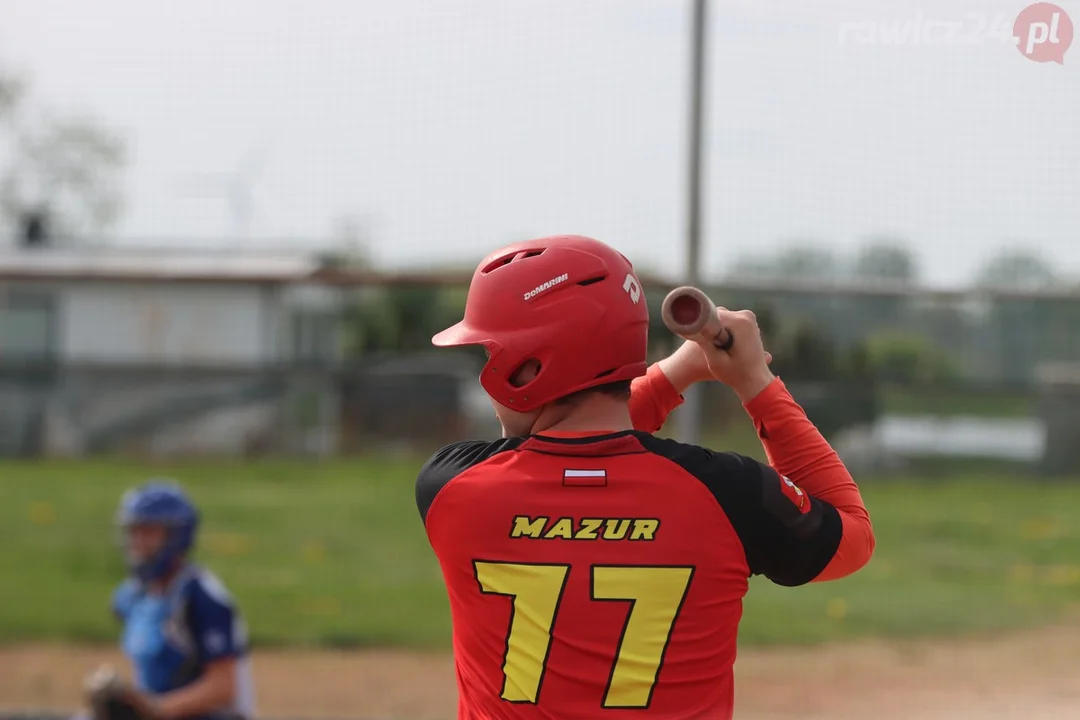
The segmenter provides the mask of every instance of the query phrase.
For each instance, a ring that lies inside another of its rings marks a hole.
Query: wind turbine
[[[230,173],[185,173],[179,185],[180,190],[186,197],[211,197],[225,200],[229,206],[232,227],[230,233],[235,243],[243,243],[248,240],[255,209],[255,203],[253,191],[254,184],[265,167],[268,154],[267,148],[251,150],[241,157],[234,171]]]

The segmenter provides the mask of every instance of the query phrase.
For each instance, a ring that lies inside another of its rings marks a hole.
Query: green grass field
[[[155,474],[185,481],[205,514],[199,557],[223,578],[241,602],[256,642],[335,646],[396,645],[442,648],[449,642],[448,612],[439,572],[416,514],[412,484],[418,461],[366,459],[317,463],[281,462],[181,464],[165,467],[116,462],[1,463],[0,476],[0,643],[19,640],[114,641],[116,629],[107,611],[109,593],[123,573],[111,520],[122,489]],[[777,588],[760,579],[753,580],[742,633],[746,643],[803,643],[869,635],[904,636],[970,633],[1051,622],[1080,597],[1080,484],[1028,484],[974,477],[956,481],[862,483],[877,529],[877,554],[868,569],[841,582],[796,589]]]

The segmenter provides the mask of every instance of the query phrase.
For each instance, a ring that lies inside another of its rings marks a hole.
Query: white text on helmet
[[[524,293],[524,300],[529,300],[542,292],[551,288],[569,279],[567,272],[540,285],[528,292]]]

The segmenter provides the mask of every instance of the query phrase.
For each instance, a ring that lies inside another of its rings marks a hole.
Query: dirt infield
[[[1080,623],[992,641],[932,642],[894,644],[872,643],[811,649],[749,650],[742,652],[737,667],[737,717],[741,720],[777,720],[800,717],[809,720],[981,720],[1013,718],[1028,720],[1080,719]],[[340,653],[299,651],[259,653],[255,658],[260,713],[268,717],[329,718],[451,718],[456,703],[452,661],[448,656],[386,651]],[[81,676],[89,669],[102,662],[123,664],[113,651],[27,646],[0,650],[0,709],[75,708]]]

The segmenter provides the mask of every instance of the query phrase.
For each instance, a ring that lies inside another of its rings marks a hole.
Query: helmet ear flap
[[[535,358],[529,358],[522,362],[515,370],[510,373],[509,382],[515,389],[523,388],[538,378],[543,366],[541,362]]]

